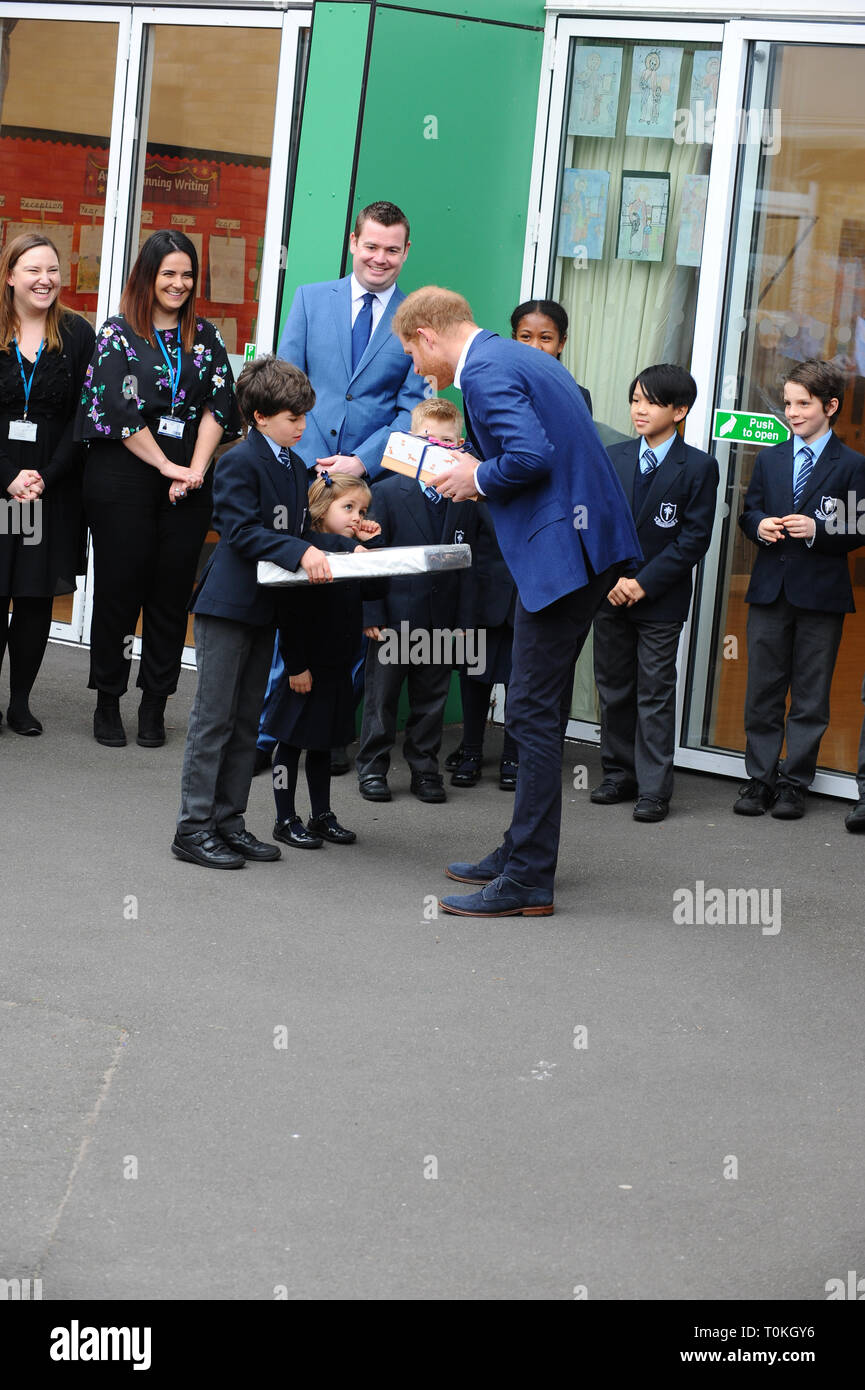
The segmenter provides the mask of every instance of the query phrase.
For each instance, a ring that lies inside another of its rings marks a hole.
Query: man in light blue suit
[[[374,479],[381,475],[381,459],[391,430],[409,430],[411,411],[424,395],[423,381],[418,380],[391,329],[394,312],[405,296],[395,284],[409,251],[409,223],[399,208],[385,201],[370,204],[359,213],[350,242],[353,265],[352,274],[338,280],[300,286],[296,291],[277,353],[306,372],[316,392],[316,405],[307,418],[306,432],[298,451],[310,469],[349,473]]]
[[[480,886],[480,892],[440,901],[445,912],[477,917],[551,914],[561,819],[561,761],[576,660],[598,607],[623,572],[631,573],[642,556],[628,500],[595,429],[579,387],[553,356],[477,328],[468,303],[458,294],[432,286],[413,292],[398,309],[393,325],[418,374],[435,378],[440,388],[453,384],[462,389],[467,431],[482,462],[465,454],[435,482],[439,493],[458,501],[481,494],[486,498],[500,548],[517,586],[512,678],[508,691],[508,722],[520,754],[513,818],[500,846],[477,863],[453,863],[446,871],[450,878]]]

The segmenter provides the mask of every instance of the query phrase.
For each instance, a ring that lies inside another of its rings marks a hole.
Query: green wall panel
[[[400,0],[400,8],[415,10],[436,10],[450,15],[469,16],[512,24],[532,25],[543,28],[545,17],[543,0],[471,0],[467,3],[441,3],[433,3],[429,0]]]
[[[402,206],[412,225],[412,248],[399,284],[405,291],[431,281],[456,289],[468,296],[479,324],[503,332],[519,294],[543,37],[539,31],[458,20],[454,18],[379,8],[376,14],[353,210],[381,197]]]
[[[317,3],[314,9],[308,70],[286,268],[281,326],[298,284],[336,278],[340,273],[371,7],[367,5]]]

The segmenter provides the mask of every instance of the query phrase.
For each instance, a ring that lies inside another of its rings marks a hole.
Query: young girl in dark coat
[[[351,675],[362,623],[363,597],[371,597],[368,582],[342,581],[334,584],[286,588],[279,598],[279,643],[285,671],[270,707],[264,732],[278,740],[273,757],[273,778],[276,815],[273,838],[299,848],[320,849],[324,840],[341,845],[355,842],[355,833],[342,827],[330,807],[330,749],[350,743],[354,737],[355,707]],[[352,475],[324,473],[309,489],[309,521],[311,529],[366,542],[381,532],[377,522],[365,519],[371,500],[370,487]],[[301,751],[306,750],[305,768],[311,803],[311,818],[305,827],[294,804]]]

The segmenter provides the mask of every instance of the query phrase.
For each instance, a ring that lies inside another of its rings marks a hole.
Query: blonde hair
[[[412,411],[411,420],[411,429],[413,433],[420,433],[420,428],[427,420],[437,420],[455,427],[455,431],[459,437],[463,437],[463,421],[461,413],[451,401],[440,397],[430,397],[418,403]]]
[[[371,500],[371,491],[367,483],[351,474],[335,473],[317,479],[309,489],[308,507],[311,530],[322,531],[324,518],[332,502],[356,490],[365,492],[369,500],[367,506]]]
[[[426,327],[440,334],[446,334],[461,323],[474,324],[473,314],[468,302],[462,295],[438,286],[425,286],[411,293],[401,302],[393,318],[392,329],[402,340],[413,339],[417,328]]]
[[[15,311],[13,287],[7,283],[9,275],[23,254],[40,246],[48,247],[56,256],[59,264],[60,260],[57,248],[49,238],[41,234],[27,233],[15,238],[8,244],[0,257],[0,283],[2,290],[0,301],[0,351],[9,352],[12,341],[21,328]],[[59,326],[64,319],[70,317],[70,312],[63,307],[58,296],[47,311],[45,326],[46,347],[50,351],[61,351],[63,346]]]

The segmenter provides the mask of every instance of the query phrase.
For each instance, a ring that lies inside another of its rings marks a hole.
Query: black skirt
[[[288,673],[283,675],[271,701],[265,725],[265,733],[292,747],[303,749],[324,750],[349,744],[355,736],[355,703],[352,687],[350,667],[332,668],[311,667],[312,689],[307,695],[290,689]]]

